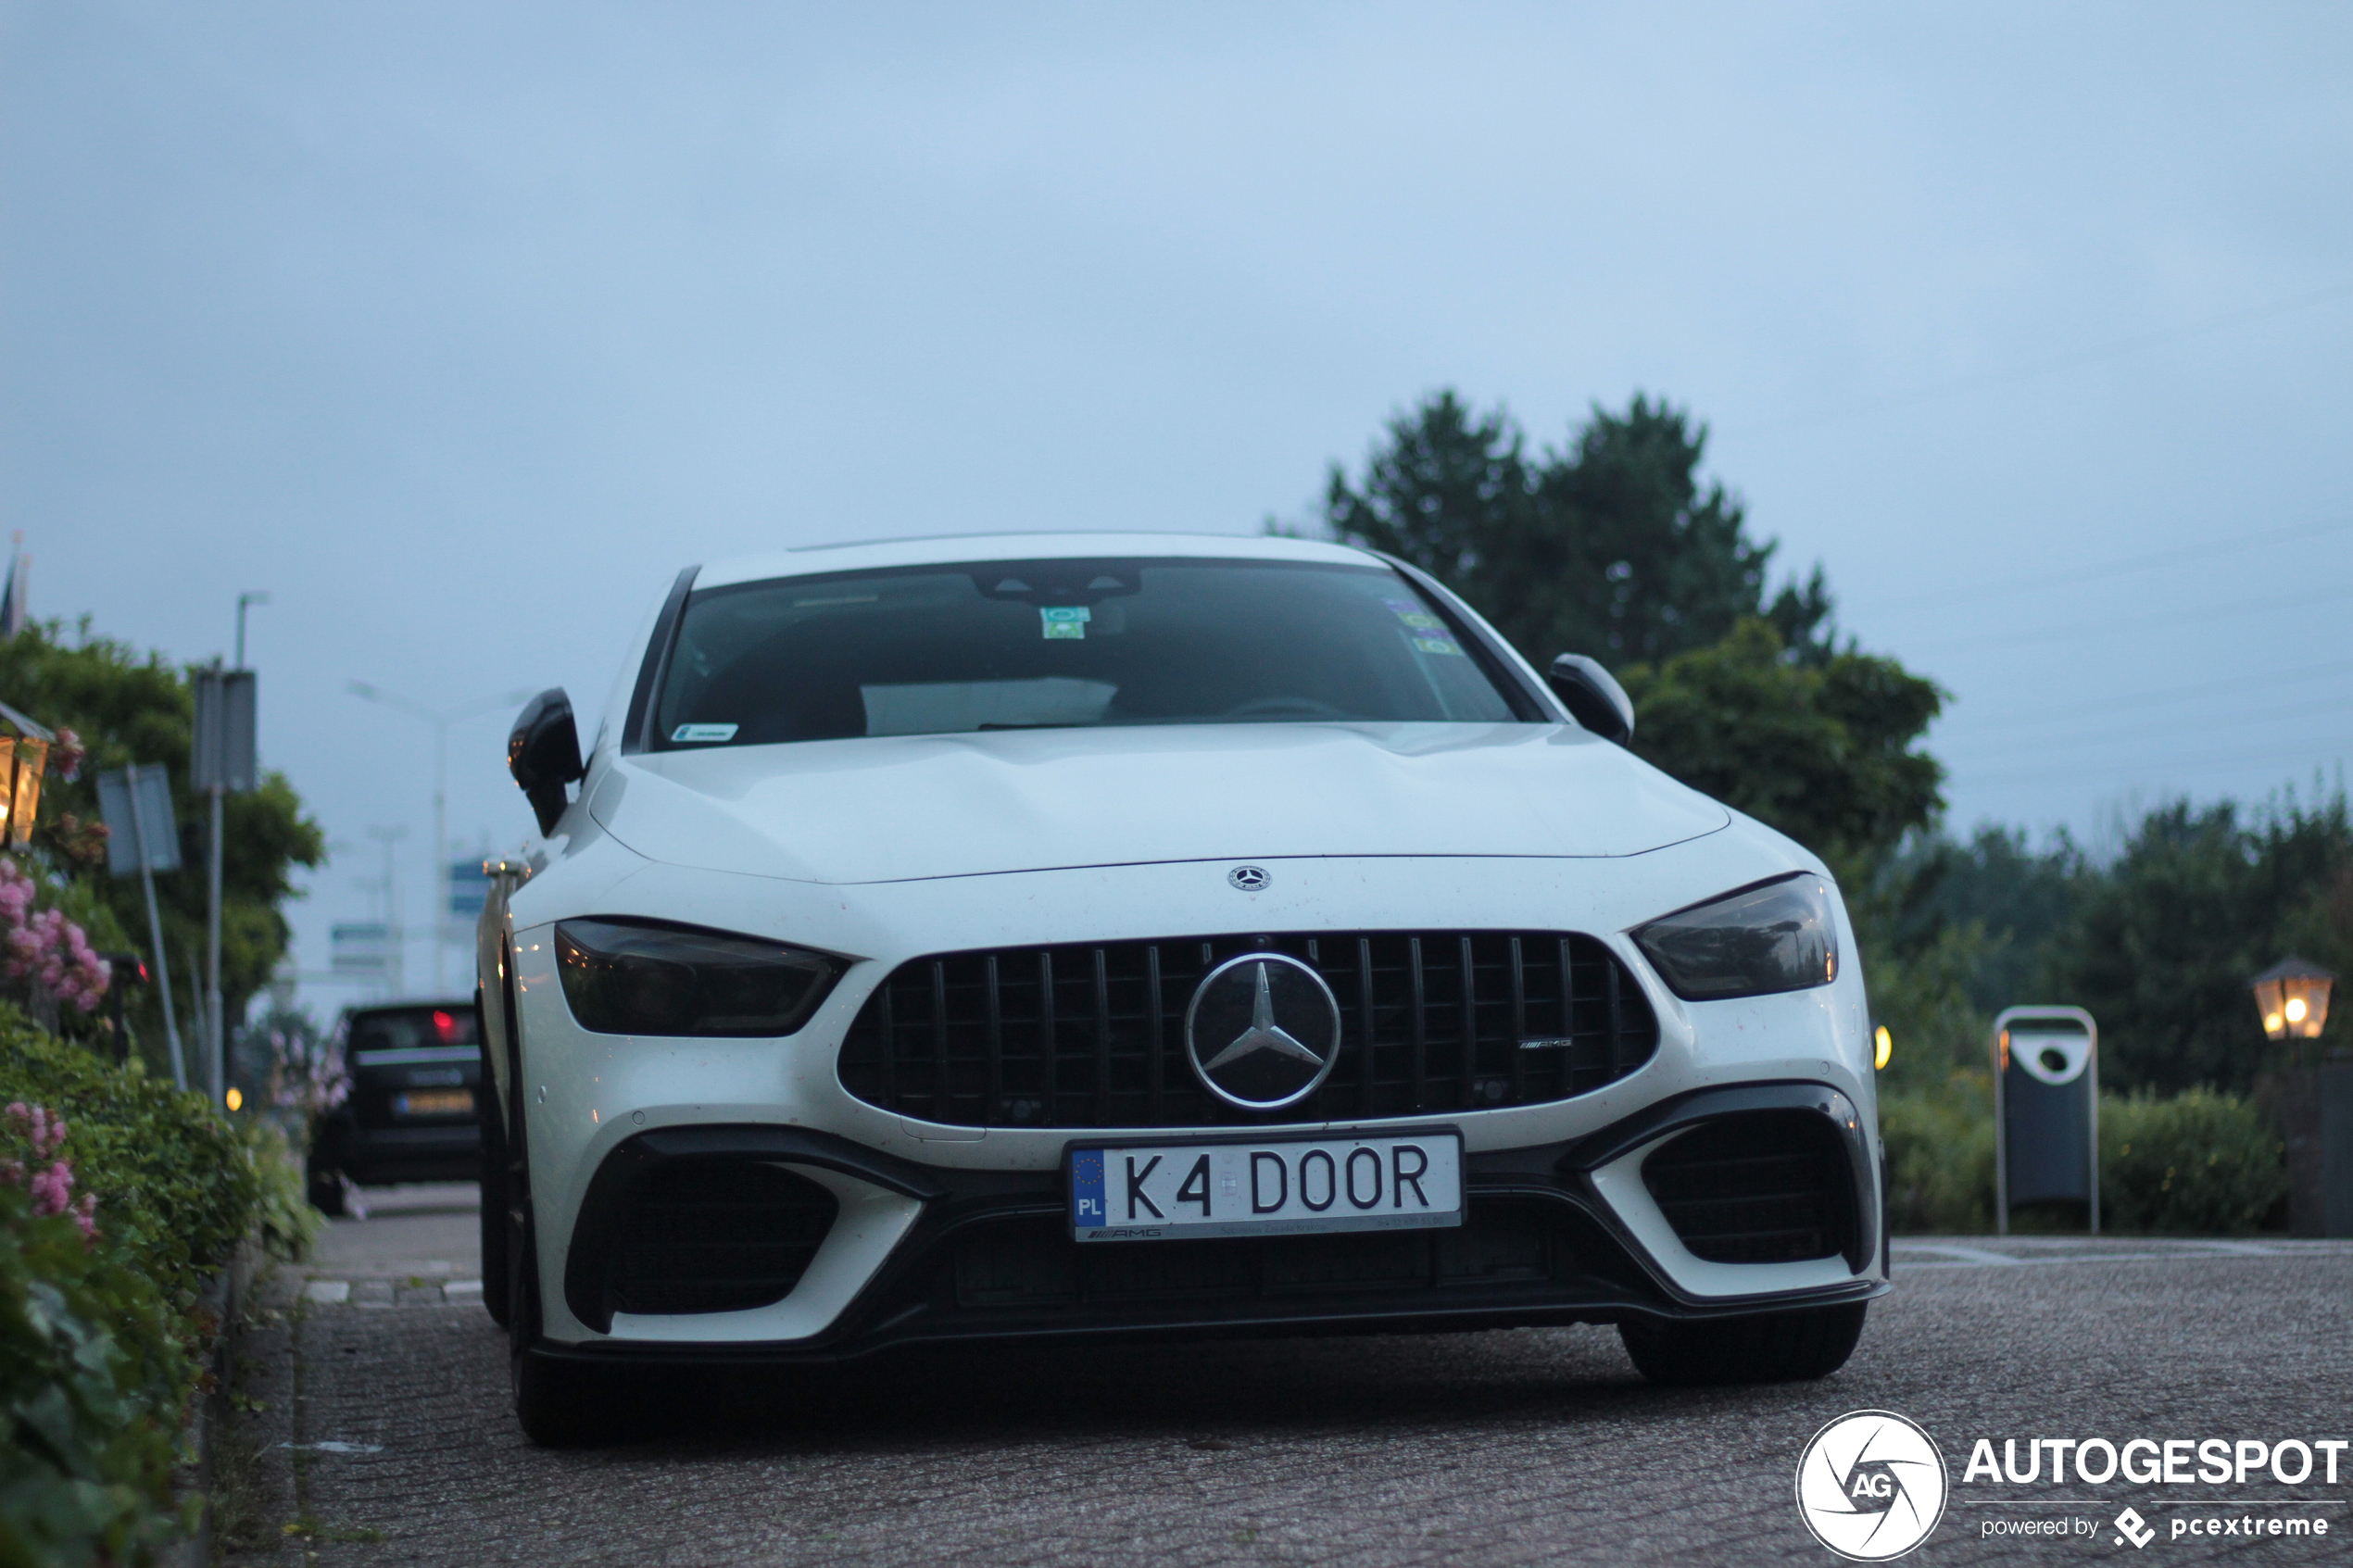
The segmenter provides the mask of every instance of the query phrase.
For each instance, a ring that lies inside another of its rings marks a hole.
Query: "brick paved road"
[[[470,1294],[473,1215],[446,1188],[413,1211],[337,1223],[315,1262],[280,1276],[271,1298],[288,1310],[248,1336],[248,1433],[263,1450],[263,1537],[241,1560],[336,1564],[634,1563],[1209,1563],[1833,1562],[1801,1529],[1792,1499],[1793,1462],[1821,1423],[1861,1406],[1894,1409],[1920,1422],[1943,1443],[1957,1489],[1942,1527],[1913,1562],[2056,1562],[2124,1554],[2107,1521],[2128,1499],[2158,1524],[2218,1511],[2163,1506],[2163,1499],[2308,1499],[2289,1512],[2329,1519],[2329,1540],[2157,1539],[2151,1562],[2341,1560],[2353,1527],[2353,1461],[2335,1486],[1961,1486],[1974,1436],[2352,1436],[2353,1248],[2343,1244],[1969,1241],[1899,1244],[1897,1295],[1879,1307],[1848,1370],[1823,1384],[1721,1392],[1657,1392],[1640,1383],[1608,1330],[936,1356],[800,1385],[735,1381],[690,1392],[642,1444],[578,1454],[526,1447],[509,1416],[502,1339]],[[1988,1519],[2096,1517],[2097,1536],[2032,1546],[1983,1540]],[[2034,1496],[2105,1499],[2107,1508],[1988,1504]]]

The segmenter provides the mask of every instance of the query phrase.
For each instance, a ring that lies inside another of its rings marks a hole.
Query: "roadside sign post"
[[[257,781],[255,675],[250,671],[216,669],[196,671],[193,784],[210,794],[209,882],[206,1060],[208,1091],[216,1105],[222,1101],[225,1086],[225,1022],[220,976],[224,794],[252,790]]]
[[[2045,1201],[2082,1202],[2086,1207],[2091,1235],[2099,1233],[2097,1026],[2089,1012],[2075,1007],[2027,1006],[2006,1009],[1994,1022],[1994,1061],[1997,1235],[2007,1235],[2011,1205]]]
[[[161,765],[134,765],[101,774],[98,781],[102,814],[108,828],[109,872],[121,876],[135,869],[143,881],[175,1088],[188,1087],[185,1060],[176,1017],[153,877],[156,871],[176,871],[182,863],[166,770]]]

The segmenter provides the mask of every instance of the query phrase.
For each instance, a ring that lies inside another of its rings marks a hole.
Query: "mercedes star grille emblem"
[[[1340,1016],[1337,1000],[1320,974],[1304,963],[1282,954],[1260,952],[1235,957],[1213,969],[1196,989],[1186,1014],[1187,1053],[1198,1077],[1211,1092],[1228,1104],[1249,1110],[1278,1110],[1310,1096],[1331,1072],[1340,1039]]]
[[[1236,867],[1227,873],[1227,880],[1233,887],[1247,892],[1253,892],[1265,889],[1272,880],[1270,874],[1265,868],[1253,865],[1242,865]]]

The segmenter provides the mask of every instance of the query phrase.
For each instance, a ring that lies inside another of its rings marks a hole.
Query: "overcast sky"
[[[187,660],[227,650],[239,591],[271,592],[251,621],[265,747],[340,847],[295,914],[302,968],[327,966],[327,924],[370,912],[373,826],[409,829],[399,872],[410,918],[427,903],[433,730],[345,691],[356,678],[444,711],[560,683],[593,725],[626,637],[680,565],[782,544],[1026,526],[1243,532],[1307,516],[1331,460],[1357,465],[1386,418],[1441,386],[1509,406],[1540,443],[1641,389],[1684,404],[1713,431],[1709,463],[1793,569],[1825,564],[1846,627],[1953,694],[1931,746],[1950,766],[1951,817],[2101,835],[2148,803],[2335,784],[2353,741],[2353,11],[2340,5],[920,6],[119,5],[0,3],[0,519],[27,536],[34,609]],[[452,726],[449,822],[459,845],[516,843],[530,820],[502,765],[505,707]]]

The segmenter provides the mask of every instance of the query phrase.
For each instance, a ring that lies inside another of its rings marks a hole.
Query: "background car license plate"
[[[1116,1241],[1452,1226],[1462,1223],[1460,1137],[1452,1130],[1374,1137],[1075,1148],[1071,1154],[1071,1219],[1077,1241]]]
[[[470,1089],[411,1091],[394,1097],[394,1114],[403,1116],[440,1116],[457,1114],[471,1114],[474,1110],[474,1098]]]

